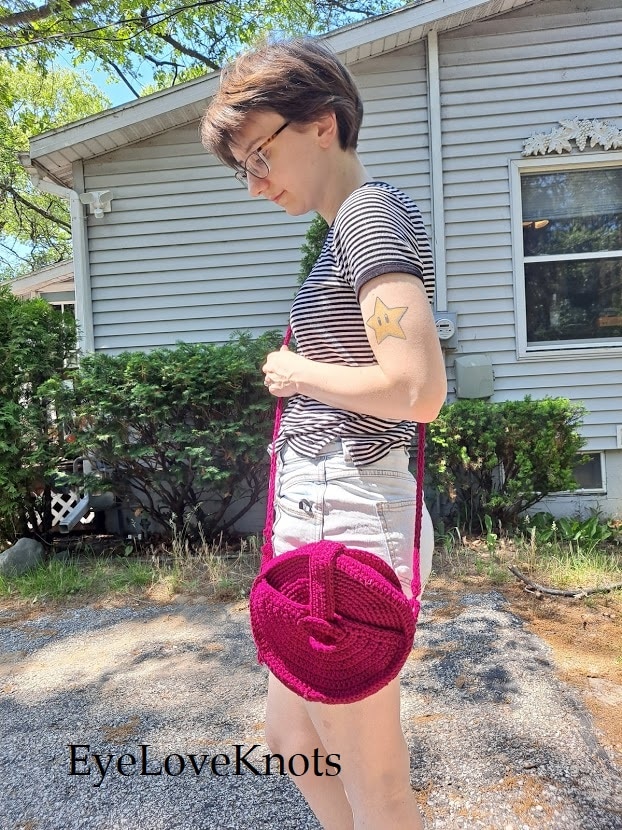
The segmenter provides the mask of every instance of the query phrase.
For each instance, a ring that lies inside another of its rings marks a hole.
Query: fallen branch
[[[582,598],[594,594],[603,592],[603,593],[622,589],[622,583],[616,583],[611,585],[594,588],[584,589],[558,589],[546,587],[534,582],[510,564],[509,569],[515,576],[526,584],[525,590],[540,594],[547,594],[557,596],[575,598]]]

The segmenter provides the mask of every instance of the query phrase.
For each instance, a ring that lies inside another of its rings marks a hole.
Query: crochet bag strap
[[[284,404],[284,398],[279,397],[277,401],[271,447],[271,458],[265,527],[263,531],[264,543],[262,550],[262,557],[261,568],[263,569],[274,556],[272,541],[276,480],[277,461],[276,444],[279,433]],[[423,498],[425,463],[425,441],[426,431],[425,424],[418,423],[417,481],[415,511],[414,558],[414,563],[418,564],[421,534],[423,507]],[[413,607],[420,590],[420,584],[419,567],[413,567],[413,579],[411,584],[412,596],[411,603]],[[283,342],[283,346],[288,346],[291,338],[291,327],[288,326]]]

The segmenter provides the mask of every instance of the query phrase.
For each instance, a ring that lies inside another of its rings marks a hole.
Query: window
[[[550,496],[573,496],[577,494],[607,493],[607,482],[605,476],[605,452],[580,452],[576,463],[572,469],[572,474],[577,484],[576,490],[560,490],[556,493],[549,493]]]
[[[514,184],[519,193],[520,209],[515,204],[515,213],[519,214],[522,248],[515,245],[519,326],[519,355],[526,356],[530,352],[584,350],[622,345],[622,154],[615,153],[616,161],[612,163],[608,156],[598,156],[598,163],[586,164],[584,158],[539,159],[516,163]]]
[[[66,313],[75,318],[75,301],[69,302],[57,302],[51,303],[52,307],[61,312],[62,313]]]
[[[605,452],[580,452],[573,468],[573,476],[578,487],[574,490],[560,491],[548,494],[553,497],[562,497],[567,496],[571,497],[575,495],[603,494],[607,492],[605,469]]]
[[[603,453],[581,453],[582,459],[581,463],[576,464],[573,470],[573,474],[578,486],[578,491],[596,491],[603,492],[605,489],[604,483],[603,462]]]

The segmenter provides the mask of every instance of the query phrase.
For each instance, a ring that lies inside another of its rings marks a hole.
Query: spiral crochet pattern
[[[412,647],[419,602],[407,599],[393,570],[380,558],[366,551],[349,548],[338,542],[322,541],[298,548],[267,562],[256,579],[251,592],[250,619],[259,659],[286,687],[308,700],[336,704],[353,702],[373,694],[397,676]]]

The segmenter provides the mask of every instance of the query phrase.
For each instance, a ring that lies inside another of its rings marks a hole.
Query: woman
[[[272,395],[289,398],[277,444],[279,470],[273,545],[277,554],[324,537],[377,553],[394,568],[406,593],[410,596],[414,526],[415,481],[408,470],[408,450],[419,423],[435,419],[446,395],[445,368],[430,306],[433,283],[432,256],[419,211],[407,196],[389,184],[372,180],[355,152],[363,108],[352,77],[327,47],[309,38],[272,43],[241,56],[223,72],[220,89],[208,107],[201,127],[204,146],[232,169],[252,196],[264,196],[293,216],[318,211],[329,225],[328,236],[315,266],[296,296],[290,316],[298,352],[284,348],[269,355],[264,366],[265,384]],[[297,753],[340,756],[340,776],[309,774],[293,778],[325,830],[414,830],[423,826],[410,785],[408,749],[400,725],[399,677],[372,696],[353,704],[332,706],[303,700],[269,675],[265,738],[271,750],[287,757]],[[422,585],[430,573],[433,541],[430,518],[425,510],[419,567]]]

